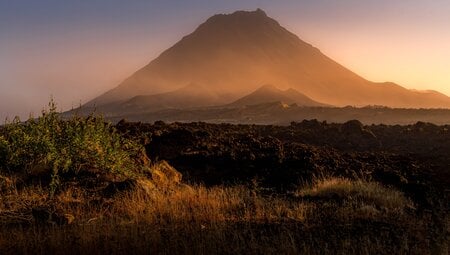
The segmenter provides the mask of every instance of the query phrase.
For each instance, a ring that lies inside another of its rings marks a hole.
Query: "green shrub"
[[[132,175],[139,167],[136,162],[136,158],[143,153],[143,147],[130,140],[123,138],[110,123],[105,122],[104,118],[91,115],[87,117],[74,116],[64,121],[57,112],[55,103],[51,100],[48,111],[44,110],[41,116],[36,119],[31,118],[23,123],[17,118],[10,123],[5,124],[0,134],[0,170],[6,170],[12,172],[18,172],[29,173],[38,169],[52,175],[52,181],[50,185],[53,191],[58,184],[62,174],[76,174],[84,170],[94,170],[105,173],[110,173],[122,175]]]

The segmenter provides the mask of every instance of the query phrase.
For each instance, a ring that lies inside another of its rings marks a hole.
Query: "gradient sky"
[[[408,88],[438,90],[450,96],[450,1],[446,0],[303,0],[290,1],[254,0],[245,1],[229,0],[225,1],[201,0],[186,1],[148,0],[79,0],[75,1],[47,0],[0,0],[0,117],[19,115],[25,117],[31,112],[38,114],[52,94],[61,108],[67,109],[85,102],[116,86],[124,79],[159,55],[164,50],[192,31],[212,14],[260,8],[302,39],[314,45],[327,55],[355,72],[372,81],[392,81]]]

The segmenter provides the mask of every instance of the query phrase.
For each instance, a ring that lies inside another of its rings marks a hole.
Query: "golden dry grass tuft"
[[[341,199],[354,200],[360,209],[367,205],[379,204],[392,209],[408,202],[400,192],[371,183],[338,179],[321,180],[298,191],[299,197],[276,194],[264,194],[249,186],[226,186],[206,187],[199,185],[171,184],[166,186],[156,185],[149,179],[140,179],[134,189],[119,193],[111,198],[94,195],[90,191],[76,187],[69,187],[52,198],[41,186],[31,186],[0,196],[0,223],[3,227],[0,231],[0,254],[23,253],[44,254],[53,253],[76,254],[85,253],[136,254],[274,254],[378,254],[407,253],[412,250],[426,253],[427,246],[421,240],[423,233],[423,225],[420,220],[398,214],[387,220],[378,214],[367,216],[344,203],[325,203],[303,199],[307,196],[325,198],[336,193]],[[31,207],[50,206],[55,211],[71,215],[73,222],[69,225],[35,225],[30,214]],[[367,223],[361,224],[343,214],[356,214],[365,219],[377,219],[377,224]],[[28,221],[32,226],[7,225],[16,214],[16,223]],[[330,208],[334,216],[322,213]],[[388,202],[381,200],[380,196],[387,196]],[[403,224],[412,221],[412,226]]]
[[[406,197],[403,193],[395,189],[387,187],[375,182],[370,182],[362,180],[352,180],[344,178],[319,178],[314,180],[312,184],[299,189],[296,193],[296,196],[329,199],[351,200],[357,201],[365,205],[369,205],[386,210],[403,210],[404,208],[413,206],[411,200]]]
[[[159,224],[178,222],[186,222],[212,224],[224,222],[271,222],[291,220],[302,221],[305,215],[305,206],[301,203],[281,198],[257,195],[246,187],[242,186],[228,187],[217,187],[207,188],[203,186],[182,186],[174,189],[156,190],[149,193],[143,192],[123,193],[123,198],[118,200],[113,207],[114,213],[118,215],[126,215],[132,219],[140,221],[144,221]]]

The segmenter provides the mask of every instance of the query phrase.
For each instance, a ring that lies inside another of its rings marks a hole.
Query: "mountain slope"
[[[228,105],[231,107],[237,107],[251,105],[256,105],[265,103],[280,102],[287,104],[296,104],[299,106],[326,106],[320,103],[313,100],[301,93],[293,89],[289,89],[284,91],[279,89],[272,85],[265,85],[260,88],[252,93],[237,100]]]
[[[174,91],[152,95],[142,95],[136,96],[120,104],[121,111],[130,112],[148,112],[166,109],[179,109],[197,107],[202,107],[214,105],[220,103],[227,103],[229,99],[226,96],[220,97],[206,87],[194,84],[189,84],[189,85]]]
[[[358,106],[373,105],[383,105],[393,107],[450,107],[450,98],[444,95],[431,92],[411,91],[392,83],[374,83],[366,80],[337,63],[281,26],[259,9],[253,12],[240,11],[227,15],[222,14],[211,17],[191,34],[185,37],[143,68],[127,79],[117,87],[90,102],[100,105],[118,101],[124,101],[138,95],[148,95],[173,91],[192,83],[207,87],[220,98],[224,94],[230,95],[236,99],[255,90],[263,84],[276,84],[282,89],[293,88],[318,101],[337,106],[354,105]]]

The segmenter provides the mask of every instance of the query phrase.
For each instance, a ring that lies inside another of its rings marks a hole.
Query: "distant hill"
[[[158,108],[189,107],[224,104],[225,99],[236,103],[255,100],[262,103],[261,96],[256,100],[255,95],[239,100],[238,99],[256,90],[264,84],[274,84],[281,89],[293,89],[293,94],[300,94],[299,98],[308,104],[315,102],[336,106],[355,106],[378,105],[405,108],[450,108],[450,98],[437,92],[408,90],[394,83],[376,83],[366,80],[327,57],[316,48],[300,39],[294,34],[285,29],[275,20],[267,16],[265,12],[259,9],[255,11],[239,11],[227,15],[223,14],[215,15],[202,24],[192,33],[186,36],[144,67],[125,80],[118,86],[88,103],[87,106],[97,105],[100,109],[106,105],[121,105],[143,110]],[[183,94],[183,89],[193,84],[203,91]]]
[[[254,105],[266,103],[277,102],[281,102],[287,104],[295,104],[299,106],[327,106],[324,104],[320,103],[313,100],[301,93],[291,88],[283,91],[279,89],[272,85],[265,85],[260,88],[252,93],[237,100],[228,105],[231,107],[237,107],[241,106]]]

